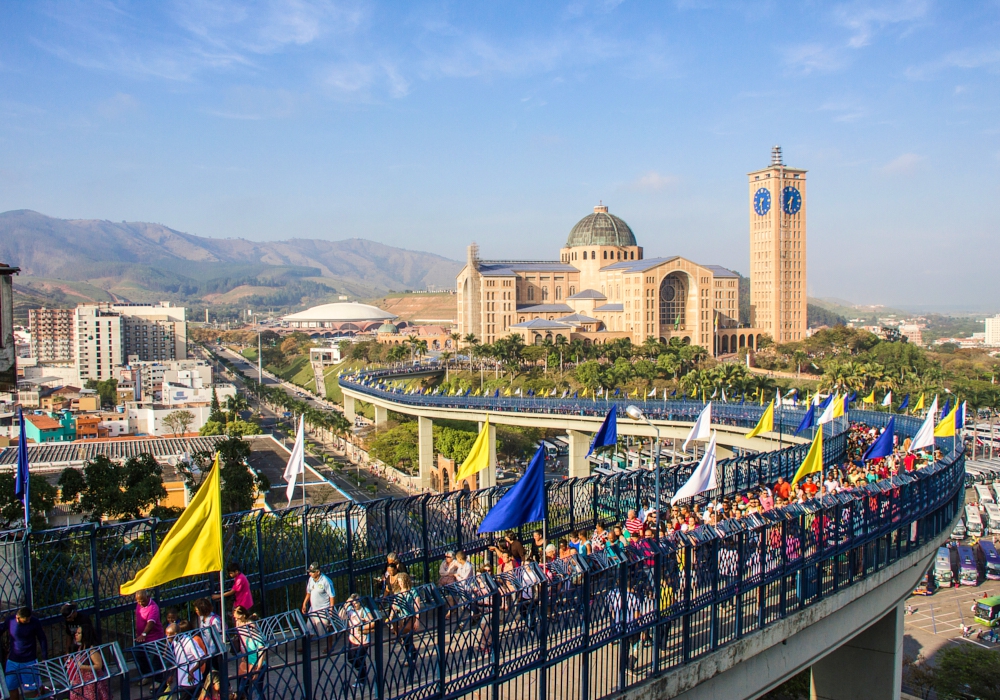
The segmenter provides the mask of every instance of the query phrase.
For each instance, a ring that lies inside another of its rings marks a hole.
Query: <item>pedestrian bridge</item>
[[[227,560],[238,561],[250,580],[260,621],[230,633],[229,639],[202,638],[203,647],[216,653],[220,696],[359,700],[490,699],[753,698],[811,665],[816,698],[898,698],[902,635],[899,602],[907,596],[962,509],[965,455],[960,447],[929,467],[854,490],[644,543],[616,559],[603,553],[557,560],[543,569],[532,563],[508,573],[479,573],[465,582],[436,586],[438,565],[447,550],[465,550],[478,568],[493,562],[489,538],[477,534],[478,523],[504,491],[499,488],[227,515],[224,522]],[[184,642],[135,644],[131,601],[117,596],[118,586],[144,565],[171,523],[144,520],[111,525],[0,533],[4,592],[1,614],[23,603],[32,604],[46,625],[54,656],[65,651],[59,606],[73,600],[100,631],[109,679],[66,673],[71,657],[54,659],[42,668],[43,681],[64,694],[106,681],[116,697],[163,698],[163,682],[187,667]],[[548,525],[551,538],[617,520],[652,495],[652,474],[639,471],[547,483]],[[712,499],[792,476],[805,452],[804,444],[720,461],[721,482]],[[318,561],[337,586],[336,609],[300,613],[307,562]],[[162,610],[212,593],[218,579],[208,576],[185,579],[155,592]],[[384,597],[380,577],[390,550],[407,565],[416,588]],[[687,465],[663,467],[664,493],[669,496],[692,469]],[[661,406],[658,421],[682,423],[685,410],[690,420],[701,406]],[[832,430],[825,457],[828,464],[844,459],[847,436]],[[516,404],[505,414],[546,415],[557,409]],[[720,420],[756,422],[757,407],[740,407],[745,416],[719,414]],[[897,416],[897,431],[906,436],[914,421]],[[343,602],[350,591],[359,595],[356,604]],[[141,675],[148,685],[129,685]]]

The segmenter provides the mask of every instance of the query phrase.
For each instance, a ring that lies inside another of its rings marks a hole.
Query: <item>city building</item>
[[[743,347],[756,348],[762,334],[739,321],[739,275],[718,265],[702,265],[679,256],[647,258],[627,223],[600,205],[573,227],[557,261],[480,260],[478,245],[469,246],[466,265],[457,277],[459,334],[474,334],[484,344],[517,332],[530,344],[559,339],[601,343],[625,337],[638,344],[653,336],[665,342],[674,337],[706,348],[713,356],[734,353]]]
[[[290,328],[312,334],[317,333],[331,337],[338,336],[352,336],[357,333],[374,331],[384,323],[394,321],[398,316],[374,306],[353,302],[345,303],[340,302],[320,305],[295,313],[284,316],[283,321]]]
[[[159,362],[140,361],[136,356],[129,356],[126,365],[118,370],[117,375],[119,382],[130,382],[133,391],[138,384],[139,396],[133,396],[136,401],[159,401],[165,384],[173,384],[190,388],[210,388],[213,383],[213,374],[211,365],[204,360],[196,359],[188,359]]]
[[[993,317],[989,317],[985,319],[985,326],[984,345],[991,347],[1000,347],[1000,313]]]
[[[21,270],[0,262],[0,395],[7,394],[13,395],[17,388],[17,346],[14,338],[13,315],[13,299],[12,276]]]
[[[898,329],[901,336],[905,336],[908,342],[923,347],[922,330],[924,326],[922,324],[908,323],[910,324],[904,323],[899,325]]]
[[[75,419],[69,411],[59,413],[37,414],[25,414],[25,433],[28,440],[36,443],[59,442],[70,442],[76,439]]]
[[[76,356],[76,368],[81,385],[91,380],[101,381],[113,378],[116,368],[123,365],[122,316],[105,305],[80,305],[74,311],[74,325]]]
[[[76,358],[74,347],[74,332],[75,314],[74,309],[49,309],[44,307],[39,309],[29,309],[29,322],[31,355],[39,363],[74,363]]]
[[[184,360],[187,356],[186,308],[174,306],[169,302],[161,302],[157,304],[119,304],[109,305],[109,309],[122,315],[122,339],[125,357],[134,356],[141,361],[161,361]]]
[[[196,433],[205,425],[211,412],[210,403],[199,404],[185,404],[181,406],[169,406],[158,404],[126,404],[126,410],[130,434],[137,435],[160,436],[173,436],[173,429],[163,424],[163,419],[170,414],[179,410],[188,411],[194,419],[187,429],[187,433]]]
[[[771,163],[767,168],[749,173],[750,259],[750,293],[751,323],[779,344],[806,338],[807,319],[806,230],[806,170],[785,167],[779,145],[772,149]]]

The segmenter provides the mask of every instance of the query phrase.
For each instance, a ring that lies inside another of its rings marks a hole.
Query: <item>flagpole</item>
[[[219,522],[219,526],[220,568],[219,572],[220,594],[220,625],[222,629],[222,641],[223,649],[227,648],[227,639],[225,607],[224,572],[225,555],[223,521],[222,512],[221,473],[216,476],[216,482],[218,486]],[[220,457],[217,452],[215,468],[221,470],[221,462]]]

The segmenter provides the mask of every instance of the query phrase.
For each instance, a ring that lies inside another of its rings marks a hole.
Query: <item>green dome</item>
[[[398,334],[398,327],[391,323],[387,322],[379,326],[377,333]]]
[[[566,247],[597,246],[613,246],[620,247],[637,245],[635,237],[629,226],[620,218],[609,214],[607,206],[596,206],[593,213],[580,220],[572,229],[567,240]]]

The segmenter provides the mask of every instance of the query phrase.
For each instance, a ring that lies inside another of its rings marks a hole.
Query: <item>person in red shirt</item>
[[[784,480],[784,478],[779,476],[776,484],[774,490],[775,495],[787,500],[789,499],[791,491],[790,484]]]
[[[802,491],[809,497],[813,497],[817,493],[818,489],[817,485],[813,481],[811,477],[809,477],[802,483],[801,487]]]
[[[905,470],[909,472],[914,470],[915,463],[917,458],[914,453],[908,453],[904,458],[904,462]]]
[[[643,522],[638,518],[635,510],[628,510],[628,518],[625,523],[625,529],[630,533],[630,539],[634,538],[636,540],[641,538],[644,527]]]
[[[234,605],[242,607],[249,611],[252,609],[254,603],[248,579],[241,571],[239,565],[234,562],[230,562],[227,566],[228,576],[234,580],[231,589],[223,594],[224,597],[232,597]],[[217,594],[213,595],[213,600],[219,600],[222,596]]]

